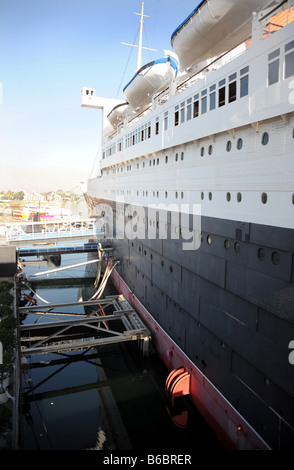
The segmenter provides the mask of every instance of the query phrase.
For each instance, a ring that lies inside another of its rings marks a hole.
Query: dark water
[[[120,451],[173,451],[218,450],[222,448],[217,438],[191,404],[188,397],[181,398],[172,409],[166,401],[164,394],[164,385],[168,372],[155,353],[143,358],[136,343],[127,343],[118,345],[110,345],[84,352],[75,352],[63,354],[51,354],[28,357],[22,376],[23,384],[22,450],[84,450],[88,449]],[[43,299],[56,303],[70,301],[75,301],[81,297],[87,301],[94,292],[93,282],[89,281],[88,285],[83,283],[79,285],[41,285],[35,290]],[[43,276],[42,279],[55,279],[62,276],[72,282],[75,277],[82,277],[85,273],[86,267]],[[44,271],[49,269],[46,263],[29,263],[23,268],[27,277],[39,270]],[[62,266],[81,262],[85,255],[62,255]],[[27,323],[47,321],[34,315],[28,315],[22,322]],[[71,308],[70,313],[79,313],[79,308]],[[174,422],[181,422],[180,426]]]

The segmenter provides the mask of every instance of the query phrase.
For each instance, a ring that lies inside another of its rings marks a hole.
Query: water
[[[179,398],[176,407],[171,408],[164,397],[164,385],[168,372],[155,353],[143,358],[136,343],[126,343],[117,345],[108,345],[95,350],[62,354],[51,354],[29,357],[22,374],[23,390],[22,449],[27,450],[85,450],[89,449],[119,451],[186,451],[210,449],[222,449],[220,443],[190,402],[188,397]],[[47,285],[43,284],[36,288],[36,293],[46,300],[55,303],[78,300],[82,296],[84,300],[88,300],[94,292],[93,282],[79,284],[73,280],[86,275],[86,267],[43,276],[46,280],[67,277],[70,284]],[[36,271],[46,271],[48,267],[46,263],[25,263],[24,272],[28,278]],[[81,262],[84,254],[62,255],[62,266]],[[46,320],[30,314],[23,319],[23,323],[41,322]],[[70,313],[82,313],[79,307],[70,307]],[[180,419],[181,426],[174,423]],[[28,257],[27,261],[38,260]]]

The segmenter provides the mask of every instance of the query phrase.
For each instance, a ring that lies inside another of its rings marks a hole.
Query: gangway
[[[79,219],[75,218],[73,219],[54,220],[38,222],[20,222],[6,223],[5,227],[6,235],[6,241],[8,245],[18,245],[31,244],[36,242],[47,242],[66,241],[74,239],[93,238],[102,238],[104,233],[103,224],[98,219],[92,218],[87,218]]]

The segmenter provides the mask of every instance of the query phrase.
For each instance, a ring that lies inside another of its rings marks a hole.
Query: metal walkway
[[[19,307],[19,313],[36,314],[40,317],[50,320],[43,323],[24,324],[20,326],[20,332],[21,354],[25,356],[37,354],[44,354],[58,352],[73,351],[94,348],[104,345],[139,340],[142,352],[145,356],[148,352],[149,346],[149,341],[151,337],[150,333],[135,312],[122,295],[116,296],[108,296],[104,299],[93,301],[75,302]],[[54,313],[53,310],[72,306],[83,306],[98,307],[98,311],[94,311],[90,314]],[[65,320],[52,321],[52,316],[71,316],[71,319]],[[110,314],[105,314],[104,309],[112,307],[113,312]],[[113,328],[109,327],[111,321],[113,324]],[[47,312],[42,312],[39,310],[47,310]]]
[[[93,219],[71,219],[55,221],[30,222],[12,223],[6,224],[6,241],[8,245],[18,245],[31,244],[36,241],[49,242],[64,241],[71,240],[75,238],[81,239],[86,238],[98,238],[103,236],[104,232],[103,228],[98,226],[97,220],[92,218]]]
[[[93,252],[91,251],[97,252],[98,248],[98,243],[70,243],[72,244],[66,243],[68,244],[62,244],[54,245],[56,244],[48,245],[26,245],[17,249],[19,256],[27,257],[32,256],[52,255],[61,254],[65,254],[87,252]]]

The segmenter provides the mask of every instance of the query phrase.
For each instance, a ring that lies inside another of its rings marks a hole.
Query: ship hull
[[[228,447],[290,449],[294,441],[293,387],[292,366],[289,360],[289,345],[294,336],[293,318],[294,314],[294,296],[292,266],[294,239],[294,230],[201,216],[201,242],[196,248],[183,250],[183,239],[159,238],[159,227],[156,236],[131,239],[116,232],[117,213],[128,213],[125,205],[87,196],[88,203],[98,214],[102,214],[108,229],[111,225],[107,215],[107,208],[111,207],[110,216],[114,218],[111,230],[113,255],[121,260],[113,279],[119,290],[123,290],[128,299],[147,322],[153,334],[156,347],[162,359],[171,370],[186,362],[186,367],[194,371],[192,375],[197,376],[192,399],[217,432]],[[238,435],[244,428],[250,443]],[[256,434],[255,440],[250,437],[251,426]],[[126,215],[125,224],[130,219]]]

